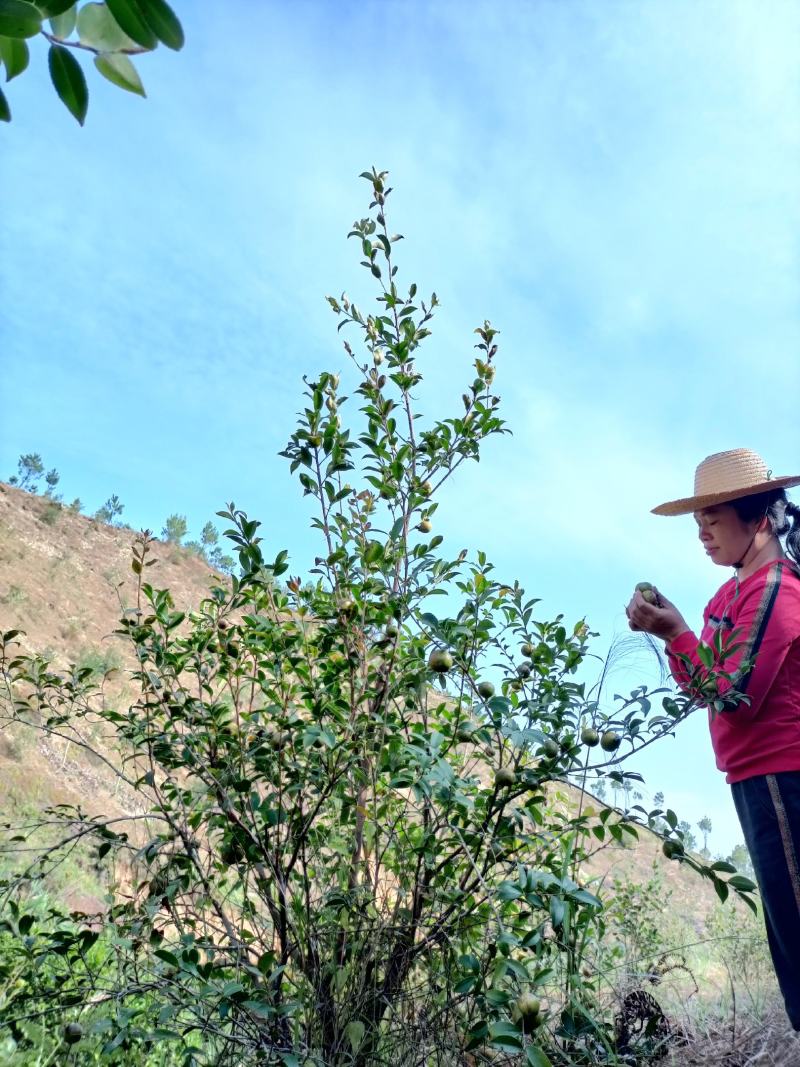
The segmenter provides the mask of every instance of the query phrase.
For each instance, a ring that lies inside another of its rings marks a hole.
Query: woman
[[[719,667],[718,692],[729,694],[722,711],[709,710],[710,733],[718,768],[726,773],[759,886],[771,954],[791,1025],[800,1032],[800,507],[787,501],[785,488],[800,485],[800,476],[773,478],[764,461],[753,451],[739,449],[710,456],[696,468],[694,496],[662,504],[652,510],[659,515],[694,514],[701,543],[714,564],[734,568],[734,576],[725,582],[706,607],[700,641],[711,647]],[[690,691],[693,670],[702,671],[697,638],[676,607],[658,592],[651,604],[637,589],[626,609],[631,627],[664,639],[673,676],[681,687]]]

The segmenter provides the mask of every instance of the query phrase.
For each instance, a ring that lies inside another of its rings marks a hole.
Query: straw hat
[[[667,502],[652,509],[653,514],[672,516],[687,514],[708,507],[770,490],[800,485],[800,476],[773,477],[764,460],[756,453],[748,449],[736,449],[707,456],[696,468],[693,496]]]

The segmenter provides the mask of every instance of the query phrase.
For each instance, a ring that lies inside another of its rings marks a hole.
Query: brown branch
[[[129,56],[134,55],[139,55],[153,50],[141,47],[106,50],[89,45],[79,41],[72,41],[61,38],[48,32],[42,28],[40,32],[51,44],[63,46],[69,48],[88,51],[95,55],[114,54],[120,54]]]

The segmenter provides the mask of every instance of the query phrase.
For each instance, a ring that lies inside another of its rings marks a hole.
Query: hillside
[[[56,667],[71,662],[102,668],[114,666],[124,668],[114,683],[114,696],[126,697],[124,667],[129,664],[124,645],[113,634],[122,605],[129,604],[134,593],[134,578],[130,565],[133,530],[106,525],[53,505],[51,501],[0,483],[0,628],[23,630],[22,647],[48,655]],[[135,811],[135,797],[126,797],[103,767],[91,764],[75,750],[66,751],[15,727],[0,732],[0,779],[5,784],[0,801],[0,814],[38,809],[54,803],[81,803],[86,809],[125,814]],[[659,866],[673,914],[684,917],[699,934],[716,897],[712,889],[679,866],[662,860],[658,839],[642,830],[640,843],[634,848],[606,847],[591,864],[591,876],[606,880],[616,877],[645,883],[652,876],[654,862]],[[169,588],[179,611],[198,605],[217,573],[193,553],[174,545],[156,542],[153,551],[159,562],[150,574],[152,583]],[[563,804],[578,804],[579,796],[575,790],[563,789]],[[589,796],[583,802],[599,809],[601,803]]]
[[[130,551],[135,534],[131,529],[113,527],[53,505],[52,501],[0,483],[0,628],[22,630],[19,641],[24,650],[44,654],[58,668],[71,662],[101,670],[131,665],[125,645],[114,634],[121,607],[129,603],[134,593]],[[16,818],[55,804],[80,804],[87,810],[122,816],[137,811],[136,798],[127,796],[102,765],[83,756],[73,747],[65,751],[62,742],[53,743],[23,727],[0,728],[0,818]],[[201,601],[215,572],[200,558],[179,546],[155,542],[153,555],[160,561],[151,573],[155,582],[169,587],[177,605],[185,609]],[[98,905],[91,877],[81,878],[76,870],[64,875],[64,896],[72,907]],[[109,694],[124,700],[129,691],[123,670],[108,684]]]

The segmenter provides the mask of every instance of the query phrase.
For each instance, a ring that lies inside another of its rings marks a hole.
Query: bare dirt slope
[[[133,664],[125,645],[114,633],[123,606],[131,605],[135,596],[135,577],[131,569],[133,530],[109,526],[58,506],[48,499],[0,483],[0,630],[22,630],[18,639],[25,651],[45,654],[56,668],[72,663],[103,669],[114,665],[123,668],[113,685],[115,698],[126,698],[125,667]],[[0,817],[18,819],[55,804],[79,804],[86,810],[124,816],[134,812],[137,798],[127,796],[104,765],[57,741],[53,742],[23,727],[0,728]],[[201,602],[216,574],[201,558],[178,546],[156,542],[153,552],[160,562],[147,574],[153,584],[170,588],[177,607],[184,610]],[[74,907],[87,895],[77,892],[68,894]]]

